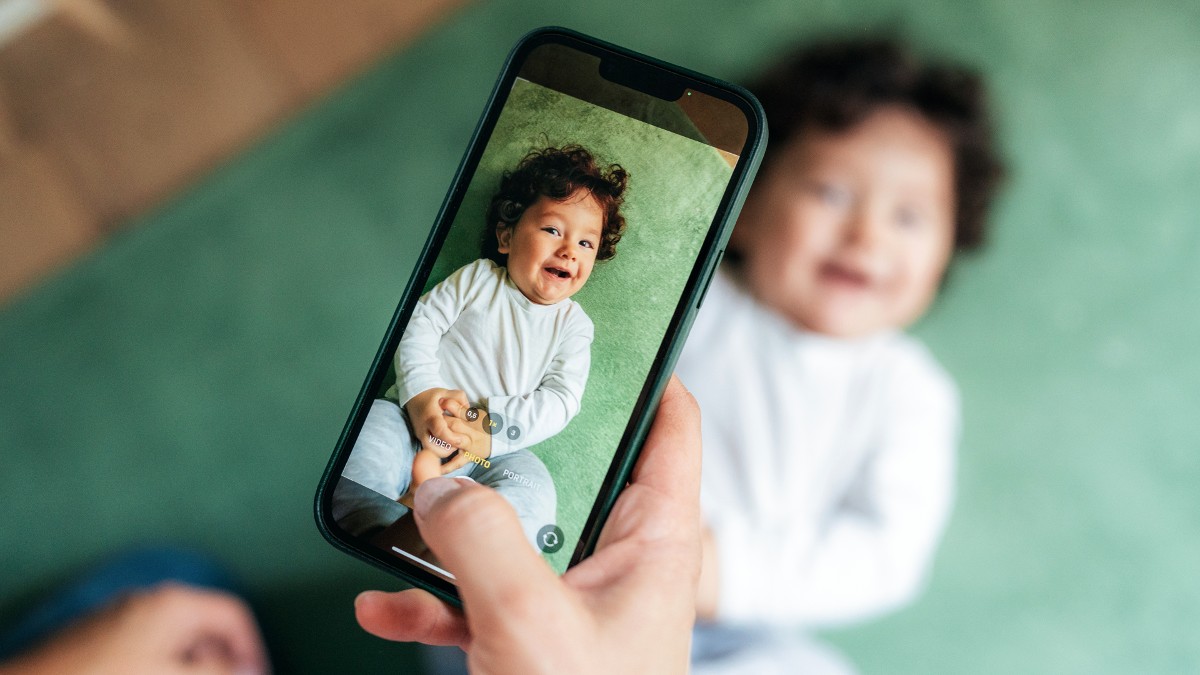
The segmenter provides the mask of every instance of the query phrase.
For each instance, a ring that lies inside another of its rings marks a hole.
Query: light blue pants
[[[342,528],[355,535],[362,535],[391,524],[407,513],[409,509],[394,501],[410,487],[414,457],[420,449],[399,406],[389,400],[377,399],[373,403],[347,463],[333,497],[333,516]],[[488,460],[489,466],[470,463],[446,475],[468,477],[499,492],[516,510],[527,538],[533,546],[538,532],[544,525],[556,523],[556,490],[550,474],[539,458],[528,450],[519,450]]]
[[[690,675],[790,675],[797,672],[806,675],[856,675],[857,670],[847,659],[831,647],[815,640],[796,628],[791,629],[772,626],[752,626],[734,627],[702,623],[697,623],[693,632]]]

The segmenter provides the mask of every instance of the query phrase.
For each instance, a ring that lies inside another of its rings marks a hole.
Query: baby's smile
[[[544,267],[544,271],[552,277],[554,278],[566,280],[570,279],[573,275],[569,270],[564,267],[556,265],[549,265]]]
[[[835,286],[851,290],[868,290],[874,283],[872,275],[866,271],[854,266],[834,261],[830,261],[821,266],[818,273],[821,280]]]

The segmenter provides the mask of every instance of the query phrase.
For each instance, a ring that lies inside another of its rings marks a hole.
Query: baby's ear
[[[510,252],[510,245],[513,232],[513,226],[499,221],[496,226],[496,234],[498,246],[498,253],[506,255]]]

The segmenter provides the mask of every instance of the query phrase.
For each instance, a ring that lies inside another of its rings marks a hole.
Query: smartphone
[[[439,475],[466,476],[497,491],[515,507],[528,541],[560,573],[589,554],[638,454],[688,328],[700,304],[765,147],[766,127],[761,107],[751,94],[736,86],[561,28],[543,28],[522,37],[509,55],[317,490],[315,519],[331,544],[456,603],[455,580],[425,545],[411,515],[412,494],[419,483]]]

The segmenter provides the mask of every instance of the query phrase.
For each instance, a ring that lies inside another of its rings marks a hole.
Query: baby
[[[581,307],[570,298],[587,283],[596,261],[613,258],[625,224],[621,211],[628,174],[618,164],[601,169],[589,151],[577,145],[531,151],[514,170],[505,173],[489,206],[482,258],[458,269],[420,298],[395,354],[396,385],[373,404],[342,477],[410,507],[411,492],[423,481],[442,474],[471,475],[481,482],[515,481],[552,492],[553,486],[543,465],[527,448],[558,434],[579,411],[589,372],[593,324]],[[543,507],[523,509],[528,531],[554,522],[553,501],[548,511]]]
[[[950,509],[960,407],[954,383],[919,342],[901,331],[923,316],[937,295],[952,256],[982,244],[985,214],[1003,170],[994,150],[982,82],[963,68],[921,65],[901,46],[888,40],[820,44],[799,53],[773,69],[755,90],[767,113],[772,144],[730,241],[728,262],[714,281],[676,370],[704,410],[702,502],[708,531],[697,611],[703,621],[697,631],[693,672],[845,672],[852,670],[838,655],[800,637],[796,629],[831,626],[878,615],[912,599],[922,580]]]

